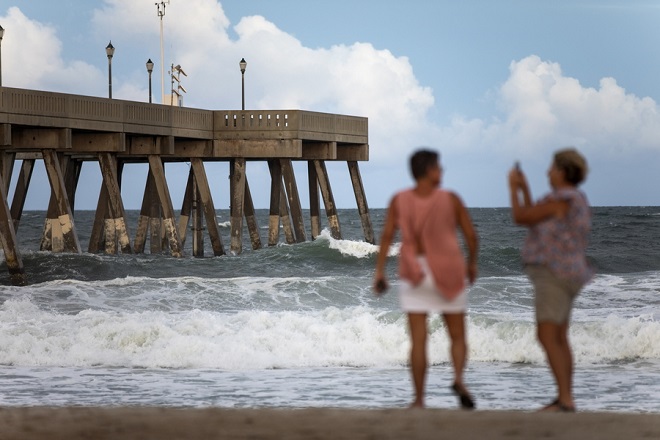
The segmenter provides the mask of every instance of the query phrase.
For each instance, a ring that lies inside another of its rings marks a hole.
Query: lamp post
[[[115,50],[114,46],[112,45],[111,40],[106,48],[106,52],[108,60],[108,67],[109,89],[109,98],[112,99],[112,60]]]
[[[239,64],[242,77],[242,110],[245,110],[245,89],[244,76],[247,64],[247,63],[243,57],[239,63]]]
[[[2,85],[2,66],[1,61],[2,57],[1,54],[1,47],[2,39],[4,35],[4,29],[1,25],[0,27],[0,88]]]
[[[150,58],[146,63],[146,67],[148,72],[148,77],[149,95],[149,103],[152,103],[152,75],[154,64]]]

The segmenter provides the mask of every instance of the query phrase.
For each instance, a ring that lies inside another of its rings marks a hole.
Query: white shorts
[[[426,259],[423,255],[417,257],[425,276],[421,283],[414,287],[408,280],[401,279],[399,290],[399,299],[401,308],[404,312],[413,313],[424,313],[435,312],[452,314],[457,313],[465,313],[467,310],[467,289],[464,289],[458,296],[451,300],[446,299],[437,288]]]

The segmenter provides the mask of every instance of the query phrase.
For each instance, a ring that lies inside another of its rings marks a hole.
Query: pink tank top
[[[401,238],[402,242],[399,260],[399,276],[415,285],[419,284],[424,278],[424,273],[417,260],[418,252],[416,244],[417,238],[423,244],[424,250],[423,254],[426,258],[432,273],[436,285],[444,297],[451,300],[460,294],[465,286],[465,278],[466,270],[465,259],[460,247],[457,235],[457,221],[453,200],[450,192],[438,189],[425,198],[417,195],[410,189],[398,193],[396,197],[397,210],[398,214],[397,225],[401,232]]]

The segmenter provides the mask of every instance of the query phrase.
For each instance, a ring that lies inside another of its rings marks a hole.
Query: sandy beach
[[[660,414],[592,413],[557,414],[501,411],[418,410],[286,409],[185,409],[146,407],[91,408],[85,407],[50,408],[46,407],[26,407],[22,408],[0,408],[0,440],[31,439],[69,440],[86,439],[120,439],[124,440],[141,439],[336,439],[431,439],[444,438],[460,440],[465,439],[608,439],[660,439]]]

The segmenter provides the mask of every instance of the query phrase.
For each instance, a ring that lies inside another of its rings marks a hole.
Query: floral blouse
[[[546,266],[558,277],[586,284],[593,277],[594,271],[589,265],[586,258],[586,251],[591,225],[591,211],[584,193],[576,189],[563,189],[552,192],[539,201],[541,202],[564,200],[569,202],[569,210],[564,218],[552,217],[530,228],[523,247],[522,254],[523,263],[527,265],[537,264]]]

